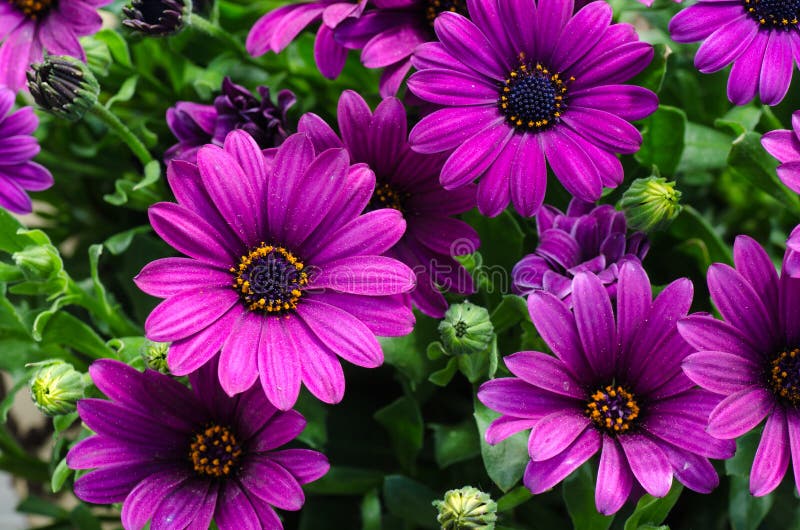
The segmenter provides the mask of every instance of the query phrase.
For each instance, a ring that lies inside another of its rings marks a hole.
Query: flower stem
[[[97,102],[92,109],[94,115],[101,119],[108,127],[118,134],[140,161],[144,165],[152,161],[153,159],[148,149],[142,142],[128,127],[123,124],[121,120],[104,106]]]
[[[261,66],[259,62],[254,59],[247,51],[243,44],[230,33],[221,27],[192,12],[189,19],[189,25],[206,34],[214,38],[223,42],[239,54],[246,61],[258,66]]]

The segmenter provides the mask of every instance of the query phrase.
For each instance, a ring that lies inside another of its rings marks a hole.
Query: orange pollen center
[[[41,15],[49,11],[55,0],[9,0],[10,3],[15,6],[28,18],[35,20]]]
[[[775,357],[770,363],[767,368],[767,385],[775,395],[787,401],[794,406],[800,405],[800,349],[795,348],[791,350],[782,352]]]
[[[295,309],[302,295],[302,288],[308,285],[309,279],[303,263],[284,247],[262,244],[242,257],[238,265],[229,268],[234,277],[233,287],[239,294],[244,304],[252,311],[257,311],[273,314],[283,313]]]
[[[591,395],[584,412],[593,422],[598,429],[614,434],[626,433],[633,425],[640,414],[640,409],[632,393],[621,386],[608,385]]]
[[[242,450],[229,428],[218,425],[211,425],[204,430],[194,435],[190,447],[189,454],[195,472],[200,475],[220,478],[228,476],[231,472],[237,469],[240,458],[242,454]]]

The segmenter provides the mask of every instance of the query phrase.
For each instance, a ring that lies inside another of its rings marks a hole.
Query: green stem
[[[79,286],[75,281],[70,278],[69,280],[68,291],[77,297],[75,303],[80,306],[85,308],[99,320],[108,324],[110,334],[115,337],[134,336],[142,334],[142,330],[122,313],[121,308],[109,306],[99,299],[92,296]]]
[[[98,102],[92,109],[94,115],[101,119],[108,127],[118,134],[140,161],[142,165],[146,165],[153,160],[152,156],[147,148],[137,136],[126,126],[122,122],[118,117]]]
[[[231,49],[235,51],[246,61],[257,66],[263,66],[251,56],[247,51],[244,45],[230,33],[221,27],[192,12],[189,19],[189,25],[202,32],[228,45]]]

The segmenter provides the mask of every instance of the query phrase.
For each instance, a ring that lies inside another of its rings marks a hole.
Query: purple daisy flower
[[[222,94],[215,98],[214,105],[206,105],[183,101],[168,109],[166,117],[168,126],[179,141],[165,152],[165,161],[180,159],[195,163],[197,152],[203,145],[210,144],[222,146],[228,133],[237,129],[242,129],[251,135],[262,149],[275,147],[281,144],[289,134],[288,130],[287,112],[296,102],[295,94],[288,90],[281,90],[278,94],[277,105],[272,102],[269,88],[261,85],[257,89],[261,99],[256,98],[244,87],[233,83],[229,77],[225,77],[222,84]]]
[[[380,83],[380,93],[382,97],[395,95],[411,67],[411,58],[416,48],[423,43],[437,40],[433,29],[436,18],[443,12],[455,12],[468,17],[467,0],[373,0],[374,8],[370,9],[359,18],[348,21],[337,28],[335,39],[346,47],[352,49],[362,49],[361,62],[368,68],[384,68]]]
[[[411,293],[412,301],[424,314],[441,319],[449,306],[437,285],[461,294],[472,294],[474,290],[471,276],[452,256],[473,253],[481,243],[473,227],[452,217],[475,207],[475,188],[470,186],[451,192],[445,191],[437,180],[445,159],[438,155],[422,155],[409,150],[407,139],[407,116],[402,104],[397,98],[388,98],[378,105],[374,114],[361,96],[352,91],[345,91],[339,100],[338,117],[341,140],[319,116],[309,113],[301,118],[298,130],[308,134],[318,151],[334,147],[347,149],[353,162],[366,164],[376,173],[377,185],[366,211],[390,207],[400,212],[408,225],[404,237],[385,254],[407,264],[416,274],[416,289]]]
[[[361,214],[374,196],[375,176],[364,164],[352,165],[345,149],[328,149],[317,155],[307,134],[291,135],[275,152],[274,160],[268,160],[250,135],[242,131],[232,131],[221,148],[211,145],[199,149],[196,164],[175,160],[168,167],[168,179],[178,203],[158,203],[148,210],[153,228],[166,242],[188,257],[165,258],[147,264],[134,281],[146,293],[165,299],[149,316],[144,326],[149,340],[172,343],[167,359],[172,373],[184,376],[205,364],[221,349],[218,379],[229,396],[249,389],[259,378],[269,400],[281,410],[289,410],[296,401],[302,381],[312,394],[328,404],[341,401],[344,391],[344,377],[338,356],[361,367],[378,367],[384,358],[375,335],[394,336],[409,334],[415,322],[406,293],[414,288],[414,272],[397,260],[381,256],[401,239],[407,225],[399,211],[389,208]]]
[[[547,204],[537,212],[538,245],[534,253],[525,256],[512,270],[513,285],[516,291],[525,295],[537,290],[547,291],[570,304],[573,277],[579,272],[591,272],[596,274],[613,300],[616,295],[616,287],[621,265],[628,260],[642,261],[650,247],[645,233],[637,232],[628,237],[626,220],[624,214],[615,210],[611,205],[598,206],[574,198],[569,204],[566,214]]]
[[[445,189],[454,189],[480,178],[477,203],[482,214],[496,217],[511,201],[519,213],[529,217],[537,212],[545,196],[547,164],[571,195],[592,202],[600,197],[603,187],[616,187],[623,179],[623,168],[614,153],[634,153],[641,144],[641,134],[629,121],[644,118],[658,107],[655,93],[640,87],[621,84],[645,68],[654,54],[651,45],[639,41],[634,28],[627,24],[611,24],[612,9],[605,1],[592,2],[573,15],[573,0],[506,0],[466,0],[471,20],[457,13],[440,13],[434,25],[440,43],[428,43],[417,48],[412,62],[418,70],[409,80],[409,89],[422,99],[446,107],[427,116],[410,132],[411,148],[421,153],[452,152],[444,166],[440,179]]]
[[[758,95],[765,105],[776,105],[781,102],[788,90],[793,72],[793,60],[800,60],[800,32],[798,26],[799,3],[792,1],[736,0],[701,0],[695,4],[681,11],[670,21],[669,30],[673,40],[683,43],[703,41],[695,57],[694,63],[701,73],[710,73],[718,71],[733,63],[728,81],[727,94],[730,101],[737,105],[744,105]]]
[[[368,0],[317,0],[309,2],[302,2],[280,7],[266,14],[255,23],[247,37],[246,48],[251,55],[259,56],[271,51],[278,54],[308,26],[315,23],[320,23],[315,42],[314,53],[315,60],[320,71],[327,78],[334,79],[341,73],[346,61],[347,49],[334,40],[334,30],[346,19],[359,17],[364,10]]]
[[[708,285],[711,298],[725,321],[720,321],[708,315],[693,315],[679,322],[678,327],[683,338],[690,343],[696,352],[684,359],[683,368],[688,377],[703,388],[725,397],[710,414],[707,431],[719,439],[734,439],[754,429],[767,418],[750,473],[750,492],[756,496],[766,495],[775,489],[784,477],[791,458],[794,466],[795,482],[800,488],[800,348],[800,279],[791,278],[786,269],[791,251],[784,257],[784,269],[779,277],[769,256],[757,242],[746,236],[738,236],[734,245],[734,268],[718,263],[711,266],[708,272]]]
[[[517,432],[531,428],[528,448],[531,458],[524,475],[524,483],[535,495],[553,487],[600,450],[600,461],[595,497],[598,512],[612,515],[622,507],[637,482],[652,496],[661,497],[669,492],[673,476],[692,490],[708,493],[718,484],[718,478],[708,458],[731,458],[736,447],[732,441],[714,439],[704,431],[709,414],[721,399],[711,392],[697,388],[681,371],[681,362],[692,350],[680,336],[675,323],[688,312],[692,299],[692,283],[684,278],[671,283],[653,301],[649,279],[639,263],[630,260],[621,267],[615,316],[607,290],[597,276],[583,271],[575,276],[572,297],[574,312],[553,294],[537,290],[528,297],[530,318],[556,357],[538,352],[520,352],[503,359],[515,377],[496,379],[483,384],[477,396],[484,404],[502,414],[485,433],[488,443],[496,443]]]
[[[149,521],[151,530],[183,528],[206,529],[213,518],[220,530],[283,529],[282,524],[273,507],[294,511],[301,509],[305,499],[301,485],[316,480],[327,473],[330,465],[324,455],[310,449],[278,449],[297,437],[305,426],[305,419],[296,411],[280,412],[268,402],[260,391],[252,390],[231,399],[219,387],[213,362],[189,376],[191,390],[167,376],[152,370],[142,373],[118,361],[105,359],[95,362],[89,370],[96,386],[110,399],[82,399],[77,406],[83,423],[96,434],[79,442],[67,454],[67,463],[71,469],[97,469],[78,478],[73,486],[76,496],[87,502],[98,504],[123,503],[121,522],[126,530],[142,529]]]
[[[32,107],[26,107],[10,113],[16,96],[11,90],[0,87],[0,206],[13,212],[22,214],[31,212],[32,208],[31,200],[26,191],[39,191],[49,188],[53,183],[53,177],[47,169],[31,160],[40,150],[38,142],[32,135],[38,125],[38,119]]]
[[[4,41],[0,48],[0,86],[4,85],[15,91],[25,86],[25,72],[31,63],[42,62],[44,50],[53,55],[67,55],[86,60],[86,57],[77,37],[93,34],[99,30],[103,22],[96,9],[111,3],[111,0],[73,0],[60,2],[53,0],[9,0],[0,3],[0,41]]]
[[[783,183],[793,191],[800,194],[800,111],[796,111],[792,117],[792,130],[774,130],[763,135],[761,141],[763,147],[775,158],[781,162],[776,173]]]

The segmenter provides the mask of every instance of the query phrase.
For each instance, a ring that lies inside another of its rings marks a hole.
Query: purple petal
[[[672,482],[672,469],[668,459],[664,453],[655,442],[643,435],[629,434],[619,438],[621,444],[633,475],[646,491],[655,497],[663,497],[669,492]]]
[[[669,444],[664,443],[659,446],[667,456],[673,469],[674,476],[687,487],[697,492],[707,494],[714,490],[719,484],[719,478],[714,468],[708,460],[690,452],[678,449]]]
[[[701,351],[685,358],[682,364],[682,368],[689,378],[701,387],[720,394],[728,395],[758,384],[761,373],[761,367],[752,361],[733,354],[713,351]]]
[[[716,438],[731,439],[742,435],[753,429],[769,414],[775,409],[775,398],[769,391],[756,387],[751,387],[728,396],[710,413],[707,431]]]
[[[598,512],[604,515],[610,515],[615,513],[623,506],[630,494],[633,484],[633,477],[624,454],[617,440],[607,435],[603,435],[603,442],[595,491],[595,502]]]
[[[616,115],[625,120],[630,121],[642,119],[655,111],[658,105],[658,97],[651,91],[641,87],[629,85],[605,85],[601,86],[589,87],[570,93],[570,102],[577,106],[601,110]]]
[[[268,316],[262,320],[261,334],[258,346],[257,352],[253,352],[257,358],[258,372],[260,376],[262,388],[270,402],[279,409],[284,411],[292,408],[296,402],[299,392],[302,378],[300,357],[303,345],[298,344],[294,331],[300,324],[296,317],[285,318]]]
[[[266,425],[250,442],[251,445],[249,450],[255,453],[262,452],[267,452],[282,446],[293,440],[302,432],[306,425],[306,421],[301,414],[294,410],[290,410],[285,412],[280,412],[274,415]]]
[[[531,461],[526,468],[523,479],[524,484],[535,494],[541,493],[553,487],[565,478],[598,451],[601,446],[601,438],[596,429],[586,429],[568,448],[557,456],[545,461]]]
[[[142,528],[152,517],[164,499],[179,486],[191,476],[188,472],[175,469],[168,469],[145,477],[130,493],[126,498],[121,513],[121,522],[125,528]]]
[[[305,499],[302,488],[295,478],[285,468],[265,457],[254,455],[244,465],[239,480],[245,489],[268,503],[281,509],[295,511],[300,509],[304,503]]]
[[[533,426],[529,440],[529,454],[534,461],[543,461],[554,457],[566,450],[572,442],[578,438],[590,425],[590,420],[578,410],[560,410],[542,418]]]
[[[345,146],[327,123],[321,118],[313,113],[306,113],[300,118],[297,129],[299,133],[304,133],[310,138],[315,148],[316,152],[321,152],[333,148],[341,148]]]
[[[584,56],[602,37],[612,18],[612,10],[608,4],[600,2],[592,2],[576,13],[565,25],[561,37],[557,40],[550,65],[559,72],[567,69]]]
[[[293,331],[296,335],[298,344],[303,344],[301,355],[301,377],[304,384],[312,394],[323,402],[331,404],[341,402],[345,389],[345,378],[339,359],[329,348],[322,344],[304,322],[300,322]]]
[[[448,52],[461,63],[469,66],[477,72],[496,81],[503,81],[508,72],[506,66],[502,60],[496,56],[492,45],[474,23],[464,16],[448,12],[443,12],[435,19],[434,28],[438,38]]]
[[[184,254],[209,264],[225,267],[232,265],[238,253],[236,243],[228,241],[218,230],[195,212],[177,204],[171,203],[157,203],[148,210],[151,224],[158,235],[174,248]]]
[[[438,110],[424,117],[412,130],[409,137],[409,144],[414,151],[425,154],[436,153],[451,150],[463,144],[466,140],[487,130],[492,130],[502,125],[505,120],[496,105],[463,108],[447,108]],[[412,88],[413,76],[408,82]]]
[[[445,189],[454,189],[472,182],[483,174],[495,161],[498,155],[514,134],[514,129],[504,124],[498,124],[468,139],[450,155],[442,169],[440,177],[440,182]]]
[[[172,343],[168,351],[167,360],[171,373],[179,376],[191,373],[203,366],[220,350],[240,315],[246,309],[235,305],[224,315],[211,325],[189,337]]]
[[[240,300],[235,291],[229,287],[201,287],[193,291],[183,291],[167,299],[158,305],[150,314],[145,323],[146,335],[150,340],[168,342],[186,338],[212,325]]]
[[[125,463],[144,462],[151,460],[153,455],[153,450],[118,441],[104,436],[95,435],[80,441],[67,453],[67,465],[72,469],[90,469]]]
[[[682,337],[698,351],[706,350],[728,352],[749,359],[760,359],[764,354],[758,351],[745,337],[741,332],[730,324],[709,316],[697,314],[681,319],[678,323],[678,329]]]
[[[574,307],[575,320],[582,346],[593,372],[603,379],[613,372],[616,361],[616,333],[614,316],[608,293],[598,278],[592,274],[586,273],[579,273],[573,281],[573,292],[572,299]]]
[[[567,306],[560,300],[551,294],[542,292],[534,292],[528,298],[528,307],[531,318],[537,330],[545,342],[553,352],[569,369],[579,381],[586,382],[591,378],[593,371],[584,354],[574,317]]]
[[[748,47],[734,62],[728,81],[727,90],[727,95],[730,101],[737,105],[744,105],[755,97],[758,90],[760,72],[762,68],[766,47],[769,41],[768,32],[759,32]]]
[[[634,153],[639,149],[642,139],[641,135],[633,125],[613,114],[601,110],[579,107],[572,104],[568,111],[563,114],[562,121],[578,134],[588,140],[593,144],[606,150],[626,154]]]
[[[398,294],[409,292],[414,286],[414,276],[412,271],[404,264],[392,258],[377,256],[350,256],[324,264],[317,276],[312,279],[309,285],[310,289],[332,289],[339,292],[370,296],[381,296]]]
[[[511,186],[511,197],[515,208],[522,216],[529,217],[535,215],[543,203],[546,188],[547,176],[547,169],[542,148],[535,135],[524,135],[521,139],[517,153],[511,168],[510,182]]]
[[[434,68],[423,70],[412,75],[408,82],[409,88],[417,97],[438,105],[451,106],[471,106],[496,104],[499,93],[497,86],[473,73],[467,73],[456,70]]]
[[[233,396],[247,390],[254,384],[258,377],[258,351],[264,320],[270,318],[250,311],[242,313],[222,347],[219,363],[219,380],[222,387],[229,396]]]
[[[492,445],[494,445],[521,431],[531,429],[538,420],[526,418],[521,419],[510,416],[503,416],[493,421],[487,429],[485,435],[486,442]]]
[[[290,472],[295,479],[301,484],[306,484],[317,480],[326,474],[331,467],[325,455],[319,452],[306,449],[285,449],[287,450],[276,451],[269,454],[269,459],[279,464]]]
[[[186,291],[194,290],[205,287],[229,287],[233,281],[231,273],[208,265],[193,259],[177,257],[173,258],[164,258],[148,263],[133,280],[140,289],[150,295],[162,298],[167,298]]]
[[[523,351],[508,356],[503,359],[509,370],[515,375],[530,384],[547,391],[573,398],[582,399],[586,397],[582,385],[566,369],[562,361],[546,354],[534,351]]]
[[[759,25],[753,21],[748,14],[743,11],[739,17],[732,20],[712,33],[703,43],[698,50],[694,61],[697,68],[703,73],[711,73],[721,69],[739,57],[742,53],[751,43],[759,30]]]
[[[765,150],[782,163],[800,160],[800,142],[794,132],[789,130],[773,130],[763,135],[761,139],[761,143]]]
[[[764,63],[767,67],[762,67],[759,83],[759,92],[761,101],[766,105],[775,105],[781,102],[788,91],[792,76],[793,64],[791,41],[795,37],[780,31],[772,31],[769,35],[769,39],[764,56]]]
[[[483,383],[478,392],[478,399],[485,405],[495,411],[513,416],[519,419],[532,419],[537,420],[560,409],[573,411],[576,401],[541,390],[519,379],[513,378],[499,378]]]
[[[592,202],[598,199],[602,192],[601,181],[596,168],[592,161],[572,136],[559,127],[556,127],[540,135],[540,141],[545,153],[548,163],[556,176],[569,193],[576,197]]]
[[[785,412],[790,449],[796,488],[800,487],[800,459],[800,414],[795,410],[786,410]]]
[[[273,171],[268,183],[268,223],[272,234],[279,240],[284,240],[285,228],[288,215],[288,207],[293,196],[305,171],[313,162],[315,155],[314,147],[309,138],[303,134],[297,134],[289,137],[278,149],[273,164]]]
[[[160,471],[163,471],[165,466],[163,462],[139,462],[134,463],[111,466],[96,470],[82,476],[75,481],[73,491],[77,497],[87,502],[95,504],[110,504],[123,502],[128,495],[138,483],[146,477]]]
[[[511,169],[519,154],[518,150],[523,138],[515,136],[511,138],[502,150],[493,164],[488,168],[478,184],[477,195],[478,207],[481,214],[490,217],[496,217],[507,207],[511,199],[510,181],[511,177]]]
[[[190,524],[202,508],[210,489],[216,489],[216,485],[209,481],[196,479],[185,481],[168,495],[164,495],[153,516],[150,528],[154,530],[167,530],[175,528],[184,528]]]
[[[633,352],[633,340],[638,330],[648,317],[652,301],[652,296],[649,278],[641,265],[634,262],[626,262],[622,267],[618,281],[617,310],[617,319],[618,323],[617,338],[620,345],[620,352],[621,364],[629,364],[625,361]]]
[[[334,31],[325,25],[321,25],[317,33],[314,49],[314,55],[315,61],[322,75],[329,79],[333,79],[337,78],[343,69],[347,58],[347,49],[337,43],[334,39]]]
[[[412,312],[406,295],[397,295],[385,297],[368,297],[343,293],[327,292],[319,294],[315,297],[318,301],[344,309],[361,321],[377,336],[388,337],[404,336],[411,332],[415,322],[415,318]]]
[[[696,42],[706,39],[723,24],[738,17],[742,12],[741,5],[730,3],[711,3],[701,2],[681,11],[669,22],[669,31],[673,40],[681,43]]]
[[[263,530],[259,518],[246,494],[237,481],[226,481],[221,487],[221,492],[217,504],[217,510],[214,518],[219,530]]]
[[[787,471],[791,454],[786,416],[782,408],[777,406],[767,421],[755,456],[750,475],[750,493],[757,497],[763,496],[773,491],[780,483]]]

